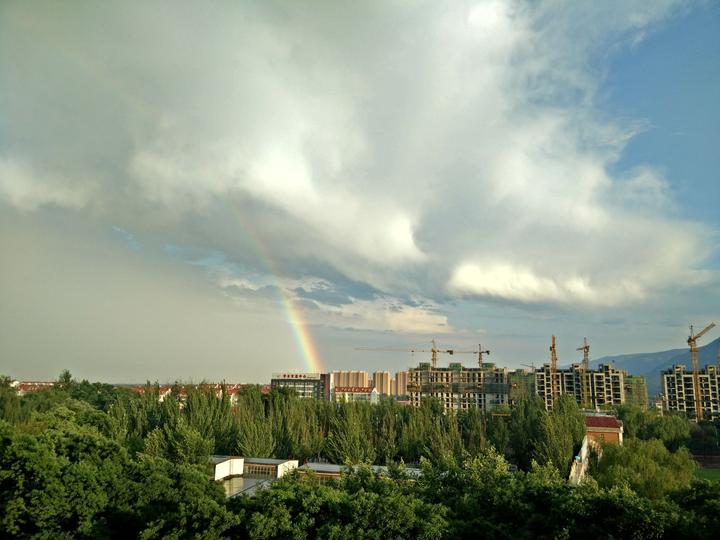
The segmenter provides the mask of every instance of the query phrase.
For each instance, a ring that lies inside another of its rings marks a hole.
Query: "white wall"
[[[290,460],[279,465],[277,471],[277,478],[281,478],[285,474],[290,471],[298,467],[299,462],[296,460]]]
[[[229,459],[220,463],[215,465],[214,478],[216,480],[220,480],[232,476],[238,476],[243,474],[244,460],[243,458],[229,458]]]

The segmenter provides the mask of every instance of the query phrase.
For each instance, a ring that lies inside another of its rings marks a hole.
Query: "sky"
[[[583,337],[590,341],[591,357],[684,347],[689,325],[720,321],[720,3],[710,1],[610,0],[604,2],[495,0],[346,2],[83,2],[78,5],[4,0],[0,12],[0,371],[20,379],[53,379],[66,367],[77,377],[115,382],[224,380],[242,382],[267,382],[272,372],[353,369],[398,371],[428,359],[425,353],[355,350],[359,347],[426,349],[434,337],[441,349],[491,349],[490,360],[511,367],[547,362],[551,334],[557,335],[560,363],[577,362]],[[468,353],[451,359],[472,363],[476,357]]]

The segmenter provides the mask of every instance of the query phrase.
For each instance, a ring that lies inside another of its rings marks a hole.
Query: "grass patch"
[[[711,469],[709,468],[700,468],[696,470],[696,476],[703,479],[720,482],[720,468]]]

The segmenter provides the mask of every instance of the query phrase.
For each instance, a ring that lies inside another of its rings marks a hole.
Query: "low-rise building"
[[[281,373],[273,373],[271,383],[271,388],[290,388],[296,391],[300,398],[313,398],[321,400],[331,400],[334,388],[333,375],[329,373],[302,373],[285,372]]]
[[[312,473],[324,481],[330,481],[339,479],[342,475],[344,471],[348,470],[348,466],[329,463],[318,463],[308,462],[297,468],[300,475]],[[403,470],[406,475],[412,478],[416,478],[422,475],[421,470],[416,468],[404,468]],[[370,467],[373,472],[381,474],[388,474],[389,470],[387,466],[371,465]],[[352,468],[358,468],[356,466]]]
[[[377,403],[379,400],[379,393],[377,388],[371,386],[363,387],[344,387],[336,386],[334,391],[335,401],[340,402],[362,402]]]
[[[588,441],[596,443],[608,443],[622,445],[623,441],[623,423],[614,416],[606,415],[585,415],[586,434]]]
[[[221,482],[227,497],[232,497],[242,494],[252,494],[258,489],[271,483],[298,467],[298,460],[259,458],[234,456],[212,455],[209,460],[213,470],[213,478],[217,481]]]

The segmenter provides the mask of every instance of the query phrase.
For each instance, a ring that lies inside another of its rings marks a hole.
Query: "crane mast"
[[[557,386],[556,376],[557,372],[557,358],[556,343],[556,339],[555,335],[552,335],[552,343],[550,348],[551,356],[550,374],[551,380],[551,389],[553,404],[559,396],[559,392]]]
[[[482,348],[482,344],[478,344],[478,364],[480,369],[484,368],[483,367],[483,355],[487,354],[488,355],[490,354],[490,350],[483,350]]]
[[[584,338],[584,345],[575,350],[583,352],[583,360],[582,365],[585,371],[589,371],[589,353],[590,347],[588,343],[587,338]]]
[[[696,420],[700,421],[703,417],[700,380],[699,375],[699,350],[697,346],[697,340],[705,334],[715,326],[715,322],[711,322],[701,331],[697,334],[694,333],[694,329],[692,325],[690,325],[690,335],[687,340],[690,349],[693,374],[693,385],[695,404]]]
[[[586,336],[584,339],[583,345],[575,350],[583,352],[582,371],[580,375],[582,387],[582,407],[588,408],[591,404],[591,400],[590,396],[591,392],[591,377],[589,365],[589,352],[590,348]]]

